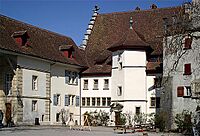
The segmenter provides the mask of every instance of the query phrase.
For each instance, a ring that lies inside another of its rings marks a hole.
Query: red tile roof
[[[108,48],[108,50],[113,51],[115,51],[119,49],[122,50],[127,49],[142,50],[140,49],[148,50],[148,49],[150,50],[151,49],[150,45],[145,42],[137,33],[134,29],[128,29],[127,31],[118,42],[113,44],[112,46]]]
[[[129,22],[131,16],[133,20],[133,28],[137,34],[145,43],[149,44],[153,51],[150,55],[162,55],[162,46],[163,46],[162,42],[164,33],[163,26],[163,18],[170,18],[175,15],[179,13],[181,8],[179,7],[173,7],[171,8],[161,8],[146,10],[135,11],[123,12],[103,14],[98,14],[91,34],[89,37],[88,43],[86,49],[85,48],[85,53],[89,67],[90,68],[83,73],[95,73],[96,69],[94,68],[98,67],[99,63],[100,62],[102,66],[102,69],[99,68],[97,72],[102,73],[110,71],[111,73],[111,65],[106,64],[107,59],[111,56],[111,52],[107,50],[108,48],[112,46],[122,38],[129,28],[130,25]],[[106,70],[104,69],[107,68]]]
[[[0,15],[0,24],[1,22],[0,29],[1,33],[0,34],[0,49],[15,52],[21,54],[37,57],[48,60],[58,62],[75,65],[80,66],[85,66],[86,64],[84,52],[77,47],[72,39],[68,37],[52,32],[21,22],[2,15]],[[15,34],[22,34],[25,32],[28,34],[30,38],[28,40],[30,46],[19,46],[19,45],[15,43],[15,39],[10,35]],[[73,46],[73,47],[75,51],[74,56],[75,54],[75,59],[66,58],[63,54],[59,49],[60,44],[61,45],[68,45]]]

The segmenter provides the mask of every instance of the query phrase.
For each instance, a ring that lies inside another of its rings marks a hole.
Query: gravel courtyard
[[[143,136],[143,133],[140,132],[124,134],[118,134],[114,133],[112,128],[100,127],[94,127],[90,128],[92,129],[91,131],[87,130],[82,131],[80,130],[71,130],[67,127],[62,127],[42,126],[38,126],[36,127],[22,127],[8,128],[4,128],[0,129],[0,136]],[[181,134],[177,134],[161,133],[148,133],[148,136],[181,136]]]

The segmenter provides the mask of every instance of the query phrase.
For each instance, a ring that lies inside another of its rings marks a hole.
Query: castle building
[[[160,113],[161,100],[162,94],[161,83],[163,72],[163,39],[165,35],[165,18],[172,18],[180,13],[181,7],[159,8],[153,4],[149,10],[142,10],[138,7],[134,10],[126,12],[120,12],[101,14],[98,13],[99,9],[96,5],[81,46],[77,47],[71,38],[30,25],[1,15],[0,58],[0,109],[5,115],[4,120],[5,124],[14,121],[15,124],[60,124],[64,123],[69,125],[73,121],[74,125],[85,125],[86,113],[93,113],[104,112],[108,113],[109,117],[108,125],[118,125],[121,112],[132,117],[141,114]],[[181,81],[180,86],[185,86]],[[135,122],[129,122],[130,125]]]

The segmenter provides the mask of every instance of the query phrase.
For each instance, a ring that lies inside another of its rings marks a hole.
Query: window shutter
[[[184,66],[185,70],[184,68],[184,74],[186,75],[190,75],[191,73],[191,64],[185,64]]]
[[[69,95],[65,95],[65,106],[69,106]]]
[[[185,38],[185,47],[183,48],[187,49],[191,49],[192,39],[190,38]]]
[[[57,100],[57,95],[55,93],[53,96],[53,105],[57,106],[58,105]]]
[[[70,80],[70,72],[69,71],[65,71],[65,83],[68,84],[69,84]]]
[[[184,87],[183,86],[179,86],[178,88],[177,86],[177,97],[183,97],[184,95]]]
[[[79,96],[76,96],[76,106],[79,106]]]

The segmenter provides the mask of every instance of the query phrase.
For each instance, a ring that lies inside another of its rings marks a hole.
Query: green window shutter
[[[65,83],[68,84],[69,84],[70,80],[70,72],[66,70],[65,71]]]
[[[79,96],[76,96],[76,105],[78,108],[80,101],[79,103],[80,99],[79,101]]]
[[[54,94],[53,97],[53,105],[57,106],[58,105],[57,98],[57,94]]]
[[[69,95],[65,95],[65,106],[69,106]]]

